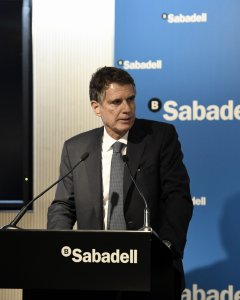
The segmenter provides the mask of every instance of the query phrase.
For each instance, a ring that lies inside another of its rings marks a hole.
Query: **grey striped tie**
[[[122,157],[121,151],[124,144],[119,142],[115,142],[112,147],[113,148],[113,152],[111,164],[110,183],[109,197],[108,220],[108,229],[115,230],[126,230],[126,225],[124,216],[123,199],[123,183],[124,163]]]

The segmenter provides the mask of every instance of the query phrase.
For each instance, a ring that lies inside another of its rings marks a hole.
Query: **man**
[[[177,274],[181,275],[182,280],[178,290],[177,286],[181,276],[175,275],[177,294],[174,299],[180,299],[181,292],[184,287],[184,279],[181,260],[183,254],[188,226],[192,215],[192,202],[189,189],[189,178],[185,167],[182,161],[183,155],[174,126],[166,123],[134,118],[136,106],[135,102],[136,90],[133,78],[124,70],[112,67],[102,67],[92,77],[90,83],[90,99],[92,108],[96,115],[101,118],[104,126],[78,135],[66,141],[63,148],[60,172],[63,177],[79,160],[83,153],[89,153],[89,157],[81,164],[66,178],[58,184],[55,198],[48,210],[48,229],[71,229],[77,221],[77,229],[106,230],[116,229],[137,230],[143,226],[143,213],[145,206],[143,199],[130,178],[129,171],[125,166],[121,191],[111,191],[112,182],[111,175],[111,162],[113,155],[113,145],[117,141],[121,143],[121,155],[126,155],[130,171],[146,200],[151,214],[150,225],[159,238],[170,250],[174,259],[174,265]],[[120,202],[123,197],[123,206],[117,213],[119,219],[117,225],[111,225],[115,210]],[[161,299],[152,295],[145,295],[143,299]],[[112,198],[114,194],[118,196],[115,205]],[[156,285],[162,285],[158,281]]]

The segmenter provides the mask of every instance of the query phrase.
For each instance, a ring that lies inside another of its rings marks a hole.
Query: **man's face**
[[[135,94],[134,89],[131,84],[124,85],[120,85],[116,83],[111,83],[105,92],[105,97],[100,103],[95,100],[91,101],[91,105],[97,116],[101,116],[104,125],[109,135],[115,139],[121,138],[133,125],[135,118]]]

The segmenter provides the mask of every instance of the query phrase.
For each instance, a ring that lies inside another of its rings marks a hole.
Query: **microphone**
[[[144,202],[145,207],[144,212],[144,222],[143,227],[139,230],[144,231],[152,231],[152,229],[150,225],[150,213],[147,202],[142,192],[138,186],[136,182],[131,173],[128,163],[128,157],[127,155],[123,155],[122,157],[123,161],[127,167],[128,171],[129,171],[130,177],[139,194],[143,200]]]
[[[29,206],[35,201],[43,195],[53,187],[61,181],[66,177],[81,163],[85,160],[86,160],[89,155],[89,153],[85,152],[86,153],[82,154],[81,159],[72,167],[70,171],[56,181],[50,186],[29,202],[24,206],[22,208],[16,216],[9,224],[2,227],[1,229],[3,230],[16,229],[21,229],[15,225],[17,225],[17,224],[25,214]]]

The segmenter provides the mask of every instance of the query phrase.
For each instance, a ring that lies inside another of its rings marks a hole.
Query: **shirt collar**
[[[107,132],[104,126],[103,142],[102,147],[103,152],[104,151],[108,151],[111,150],[112,145],[117,141],[118,141],[126,145],[127,145],[129,131],[122,137],[118,140],[113,139]]]

